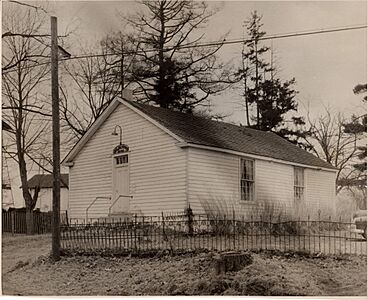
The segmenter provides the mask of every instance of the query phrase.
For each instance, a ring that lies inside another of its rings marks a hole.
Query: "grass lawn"
[[[57,263],[52,262],[47,258],[51,248],[51,236],[17,236],[3,235],[2,246],[2,290],[5,295],[165,295],[295,295],[322,296],[367,296],[367,256],[347,255],[337,256],[303,257],[290,253],[282,254],[270,252],[252,253],[254,263],[237,272],[230,272],[220,276],[215,275],[212,257],[214,253],[204,253],[195,255],[167,256],[148,258],[125,257],[121,258],[86,257],[64,257]]]

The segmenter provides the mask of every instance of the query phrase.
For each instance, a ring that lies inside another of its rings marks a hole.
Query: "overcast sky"
[[[365,110],[365,106],[361,103],[360,98],[352,93],[352,89],[357,83],[367,83],[367,29],[273,40],[273,48],[276,53],[277,63],[281,71],[280,76],[285,80],[295,76],[297,83],[295,88],[299,91],[297,98],[301,112],[305,114],[305,107],[309,105],[312,117],[323,112],[323,105],[332,107],[337,112],[341,112],[348,116],[355,112]],[[268,35],[342,27],[367,23],[367,6],[366,1],[347,1],[343,2],[327,1],[323,2],[311,1],[296,1],[292,2],[276,1],[269,2],[261,1],[233,1],[219,2],[211,1],[209,6],[222,8],[211,20],[206,31],[206,39],[210,41],[218,39],[223,33],[230,32],[227,39],[238,39],[243,37],[243,21],[249,17],[251,11],[256,10],[263,16],[264,29]],[[80,54],[80,45],[91,45],[113,31],[124,29],[118,16],[117,11],[125,14],[134,12],[139,6],[137,2],[119,1],[56,1],[48,3],[48,9],[58,17],[59,33],[76,28],[75,34],[68,41],[68,51],[74,55]],[[239,107],[241,90],[230,90],[220,97],[214,99],[215,111],[233,114],[227,120],[245,123],[244,113]],[[242,46],[238,45],[224,46],[220,53],[222,61],[232,61],[235,69],[238,65]],[[15,189],[15,198],[20,199],[20,189]]]
[[[352,93],[352,89],[356,84],[366,82],[367,66],[367,29],[348,31],[272,40],[273,47],[275,51],[278,65],[281,71],[280,76],[285,80],[295,77],[297,82],[296,88],[299,92],[298,101],[301,112],[305,113],[304,108],[308,106],[313,115],[319,113],[324,105],[329,106],[348,115],[353,112],[363,108],[359,98]],[[211,1],[210,5],[221,9],[210,21],[206,33],[206,40],[217,40],[223,33],[230,32],[228,39],[239,38],[243,36],[243,21],[249,17],[251,11],[256,10],[263,16],[264,30],[269,35],[349,26],[367,24],[367,1],[347,1],[343,2],[329,1],[227,1],[223,2]],[[67,27],[71,28],[78,27],[77,33],[78,37],[68,50],[76,56],[79,52],[79,45],[92,42],[98,40],[108,33],[118,30],[123,30],[118,12],[124,14],[133,13],[139,6],[138,2],[124,1],[59,1],[51,4],[51,8],[58,17],[59,27],[59,32],[65,31]],[[237,103],[241,102],[240,90],[236,91],[230,90],[221,97],[214,99],[214,110],[233,114],[229,119],[236,122],[244,122],[244,113]],[[225,61],[232,60],[235,69],[239,65],[241,49],[241,44],[224,46],[220,53],[221,59]],[[271,46],[271,41],[266,42]]]

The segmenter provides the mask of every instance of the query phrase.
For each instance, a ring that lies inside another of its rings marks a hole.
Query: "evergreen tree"
[[[225,68],[224,64],[219,63],[216,54],[223,44],[206,47],[200,45],[203,40],[204,35],[196,33],[199,29],[203,28],[215,11],[210,10],[205,2],[189,1],[145,1],[141,2],[143,10],[133,16],[126,18],[133,29],[136,38],[134,42],[137,46],[136,56],[132,71],[132,79],[136,85],[134,93],[138,99],[166,108],[190,113],[196,105],[203,104],[211,96],[224,90],[233,82],[230,77],[230,71]]]
[[[306,132],[301,128],[305,123],[302,117],[294,116],[290,116],[292,111],[297,112],[298,106],[295,97],[298,93],[294,88],[295,82],[294,78],[290,80],[283,82],[275,76],[275,67],[264,58],[265,54],[269,53],[270,48],[261,44],[262,37],[267,33],[261,30],[263,25],[261,22],[262,18],[255,10],[251,16],[245,23],[248,35],[247,41],[245,43],[242,54],[243,64],[243,68],[239,73],[245,84],[244,89],[247,125],[251,127],[265,131],[272,131],[294,143],[306,149],[311,147],[300,140],[306,136]]]
[[[260,122],[260,107],[259,103],[260,83],[262,79],[261,75],[263,72],[270,71],[269,64],[263,59],[263,55],[271,49],[265,46],[260,46],[259,43],[260,40],[267,32],[261,31],[262,23],[261,24],[262,16],[257,15],[257,11],[253,11],[250,18],[244,22],[248,34],[248,38],[244,45],[242,54],[243,68],[240,75],[243,77],[245,86],[244,93],[246,109],[247,125],[250,126],[250,105],[254,104],[256,107],[256,112],[255,123],[257,128],[259,128]],[[247,83],[248,76],[252,84],[248,86]],[[246,61],[246,64],[243,62]]]
[[[344,124],[344,131],[349,134],[364,137],[364,144],[357,146],[357,157],[358,161],[352,164],[352,166],[355,171],[356,175],[344,181],[344,180],[340,182],[341,185],[352,186],[357,186],[366,189],[367,175],[367,148],[366,144],[367,126],[367,115],[366,113],[359,116],[353,115],[351,119],[351,122]],[[353,90],[354,94],[365,94],[362,100],[365,104],[367,101],[367,84],[358,84]]]

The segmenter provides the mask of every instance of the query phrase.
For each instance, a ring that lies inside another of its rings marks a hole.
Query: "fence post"
[[[311,226],[310,221],[310,217],[308,214],[307,221],[307,226],[308,242],[308,251],[311,252],[310,241],[310,234],[311,228],[310,228]]]
[[[259,236],[260,244],[261,242],[260,248],[262,251],[262,240],[264,233],[262,232],[264,229],[264,224],[263,217],[260,213],[260,220],[258,230],[260,231]]]
[[[233,248],[235,251],[236,239],[236,232],[235,225],[236,227],[235,218],[235,211],[233,208],[233,237],[234,235],[233,242]]]
[[[66,209],[65,214],[66,222],[66,226],[69,226],[69,220],[68,216],[68,212]]]
[[[321,252],[321,240],[320,242],[321,234],[321,227],[320,218],[321,210],[318,210],[318,238],[319,244],[318,242],[319,247],[318,251]]]
[[[253,213],[251,216],[251,251],[253,248],[253,229],[254,225],[253,218]]]
[[[307,219],[307,223],[308,233],[310,229],[310,215],[308,215]]]
[[[338,236],[339,244],[339,250],[341,251],[342,244],[341,241],[342,237],[341,230],[342,219],[340,214],[339,219],[338,228],[338,232],[339,238]],[[345,249],[344,252],[345,254]]]
[[[225,241],[225,250],[229,250],[226,247],[227,243],[226,245],[228,235],[229,235],[228,225],[228,221],[226,217],[226,214],[224,214],[224,221],[225,229],[224,233]]]
[[[14,210],[12,211],[11,212],[11,219],[10,217],[11,221],[11,231],[13,236],[15,232],[15,210]]]
[[[300,251],[301,244],[300,240],[303,230],[302,226],[301,225],[300,214],[298,217],[298,223],[297,230],[300,231],[296,234],[298,234],[298,251]]]
[[[282,238],[282,232],[283,234],[282,230],[281,219],[281,215],[279,215],[278,217],[277,232],[278,236],[279,234],[279,250],[282,250],[281,241],[282,241],[281,236]]]
[[[331,216],[329,216],[329,222],[328,231],[329,247],[329,255],[331,252]]]
[[[163,236],[163,240],[166,241],[165,226],[164,215],[163,211],[161,214],[162,218],[162,228]],[[166,250],[166,247],[165,248]]]
[[[137,227],[137,214],[135,214],[134,223],[134,244],[135,250],[137,253],[137,233],[136,235]]]
[[[272,247],[272,217],[270,212],[269,219],[269,227],[268,225],[269,230],[268,235],[269,233],[269,239],[270,245],[269,243],[270,249],[272,249],[275,247]]]
[[[188,220],[187,222],[188,228],[188,232],[189,236],[192,236],[194,231],[193,228],[193,217],[194,215],[192,210],[190,206],[186,209],[186,215]]]

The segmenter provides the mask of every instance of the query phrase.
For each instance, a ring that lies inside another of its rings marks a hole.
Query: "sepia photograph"
[[[1,125],[2,206],[1,223],[1,294],[7,296],[261,296],[367,297],[367,1],[228,1],[167,0],[105,1],[48,1],[2,0]]]

